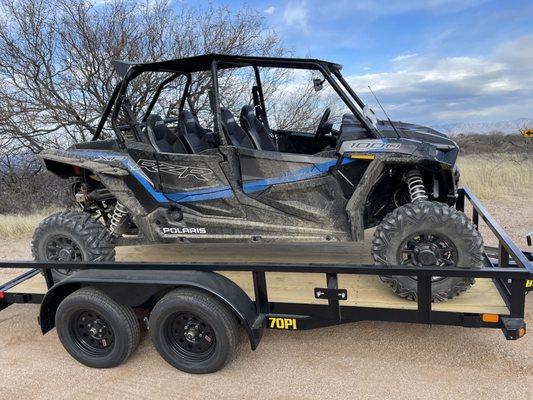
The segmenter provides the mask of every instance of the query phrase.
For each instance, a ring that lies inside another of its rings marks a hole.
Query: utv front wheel
[[[461,212],[442,203],[423,201],[418,201],[398,208],[384,218],[376,230],[372,244],[372,254],[376,263],[387,265],[411,265],[423,267],[429,266],[482,268],[483,262],[483,242],[481,236],[471,221]],[[444,277],[434,276],[432,280],[432,300],[438,302],[450,299],[468,290],[474,282],[474,278],[458,277]],[[380,276],[381,280],[389,285],[398,296],[413,300],[417,299],[417,277],[403,276]]]
[[[66,262],[115,261],[115,249],[113,235],[100,223],[94,220],[89,214],[79,211],[71,211],[69,212],[59,212],[48,217],[42,221],[34,233],[32,243],[32,255],[36,261],[49,261]],[[62,280],[73,271],[68,269],[55,269],[51,271],[55,282]]]

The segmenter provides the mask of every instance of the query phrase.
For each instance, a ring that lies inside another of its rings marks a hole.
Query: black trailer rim
[[[112,326],[103,318],[101,314],[92,310],[83,310],[78,312],[71,318],[70,329],[70,333],[76,345],[79,349],[87,354],[94,356],[102,356],[110,353],[114,346],[115,340],[115,335]]]
[[[215,350],[216,344],[216,337],[214,331],[210,325],[200,318],[192,313],[181,312],[171,315],[166,321],[164,329],[165,338],[172,351],[181,358],[187,361],[194,362],[204,361],[210,357]]]
[[[422,267],[435,266],[440,266],[445,267],[456,266],[458,262],[458,252],[456,247],[451,240],[442,234],[431,232],[418,232],[404,239],[399,248],[397,256],[400,265],[410,265]],[[433,276],[431,282],[436,282],[445,279],[445,277],[437,276]],[[416,276],[410,278],[417,280]]]

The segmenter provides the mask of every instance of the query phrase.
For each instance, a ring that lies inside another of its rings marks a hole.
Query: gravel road
[[[244,338],[233,360],[220,373],[204,376],[194,376],[177,371],[164,362],[152,347],[146,332],[139,348],[125,364],[112,370],[95,370],[80,365],[67,354],[58,341],[55,330],[42,337],[36,322],[38,307],[31,305],[14,305],[0,313],[0,394],[3,399],[21,398],[26,399],[142,399],[146,398],[201,399],[355,399],[359,398],[402,399],[435,398],[439,399],[482,398],[533,399],[533,360],[530,354],[533,343],[533,332],[514,342],[506,341],[500,331],[493,330],[389,323],[366,322],[303,332],[267,331],[259,349],[252,353]],[[533,227],[531,209],[526,206],[525,214],[517,215],[516,210],[498,208],[505,225],[521,228],[514,231],[516,240],[520,239],[527,228]],[[0,242],[0,259],[29,258],[28,240]],[[528,312],[525,320],[532,326],[533,296],[528,296],[526,305]],[[0,281],[4,281],[9,274],[0,270]]]

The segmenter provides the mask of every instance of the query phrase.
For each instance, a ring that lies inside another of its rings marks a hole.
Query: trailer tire
[[[87,287],[78,290],[65,298],[60,304],[56,312],[55,321],[58,336],[64,347],[71,356],[84,365],[95,368],[111,368],[117,366],[126,360],[138,346],[140,339],[140,326],[137,318],[131,307],[118,303],[100,290],[92,287]]]
[[[79,262],[102,261],[115,261],[115,246],[113,234],[103,225],[92,218],[90,214],[79,211],[67,211],[53,214],[42,221],[34,232],[32,243],[32,255],[36,261],[59,261]],[[55,283],[61,281],[74,271],[67,269],[52,269],[51,273]],[[47,248],[53,242],[56,246],[65,245],[64,254],[60,254],[60,250],[53,254]]]
[[[149,321],[149,329],[153,343],[158,352],[169,364],[182,371],[195,374],[203,374],[215,372],[223,367],[232,355],[239,340],[239,332],[236,317],[226,306],[217,299],[203,291],[187,288],[179,288],[167,294],[156,304],[151,313]]]
[[[376,264],[393,265],[416,265],[425,266],[440,265],[479,268],[483,267],[483,240],[473,223],[461,212],[442,203],[426,201],[418,201],[399,207],[385,217],[375,231],[372,246],[372,254]],[[474,278],[466,277],[437,277],[432,282],[432,301],[437,302],[445,301],[461,294],[469,289],[474,282]],[[417,300],[417,278],[406,276],[380,276],[381,280],[389,285],[396,294],[400,297],[412,300]]]

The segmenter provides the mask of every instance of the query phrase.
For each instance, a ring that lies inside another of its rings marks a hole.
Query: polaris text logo
[[[206,228],[190,228],[186,227],[182,228],[172,227],[163,227],[162,230],[163,234],[206,234],[207,232]]]
[[[156,173],[165,173],[170,174],[182,179],[190,177],[203,181],[208,181],[210,176],[214,174],[210,169],[204,168],[183,166],[169,163],[162,162],[158,162],[154,160],[148,160],[142,159],[138,161],[138,165],[143,169],[149,172]]]

